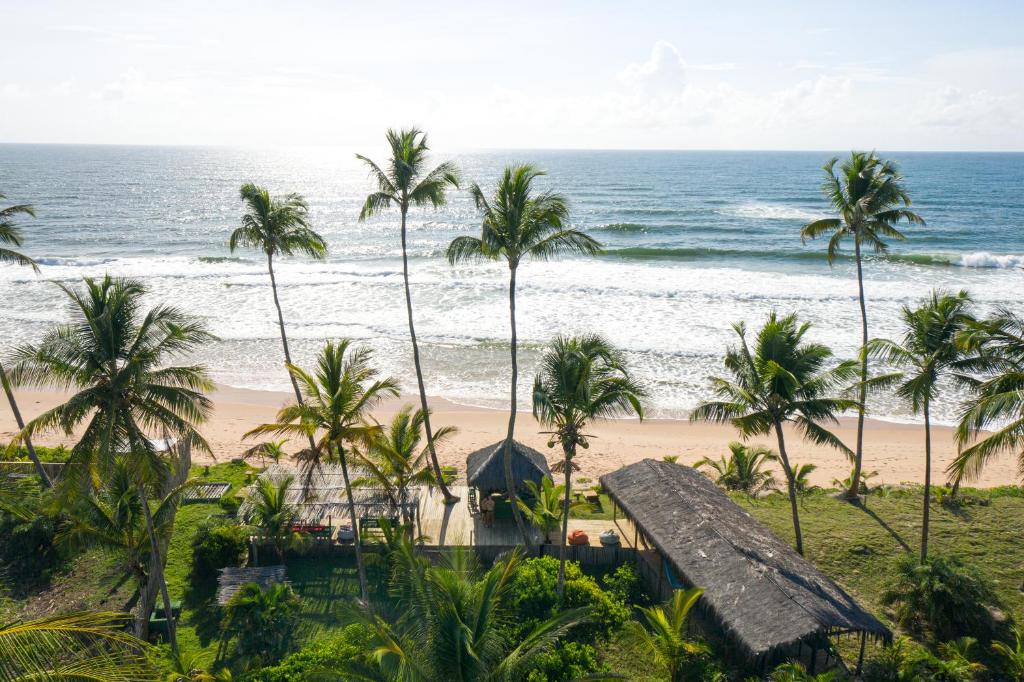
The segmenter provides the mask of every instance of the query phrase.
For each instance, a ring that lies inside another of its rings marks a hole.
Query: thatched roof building
[[[486,495],[496,492],[503,492],[507,490],[504,471],[503,458],[505,439],[472,453],[467,458],[467,481],[469,486],[477,488],[481,494]],[[525,481],[533,481],[539,485],[543,477],[552,475],[543,454],[517,441],[513,441],[512,466],[513,477],[517,484],[517,491],[526,492]]]
[[[798,655],[804,642],[816,649],[825,637],[854,633],[890,640],[891,632],[842,589],[694,469],[673,463],[646,459],[600,478],[611,499],[629,516],[649,546],[655,547],[683,584],[705,588],[701,602],[705,611],[752,660]]]

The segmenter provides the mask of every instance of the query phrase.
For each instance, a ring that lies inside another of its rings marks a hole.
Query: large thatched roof
[[[504,492],[506,487],[503,463],[503,449],[506,441],[503,440],[471,453],[467,458],[467,477],[468,485],[476,488],[484,495],[494,492]],[[539,484],[543,477],[551,475],[547,462],[543,454],[517,441],[513,441],[513,454],[512,461],[513,477],[517,484],[517,491],[526,492],[525,481],[533,481]]]
[[[864,632],[889,640],[892,633],[842,589],[694,469],[672,463],[647,459],[601,477],[601,484],[687,585],[704,587],[703,606],[718,623],[753,658],[818,637],[850,632]]]

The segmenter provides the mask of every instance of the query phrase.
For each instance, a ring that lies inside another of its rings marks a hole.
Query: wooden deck
[[[426,537],[427,546],[469,546],[473,545],[510,546],[522,544],[514,521],[496,519],[491,527],[485,527],[479,516],[470,515],[468,500],[468,490],[466,486],[452,486],[451,491],[460,498],[457,504],[446,506],[438,489],[421,489],[419,496],[419,534]],[[621,517],[616,520],[586,520],[570,519],[568,531],[583,530],[589,537],[591,546],[600,546],[599,534],[611,528],[619,532],[621,547],[633,547],[635,530],[628,519]],[[539,545],[541,540],[539,532],[531,528],[533,542]]]

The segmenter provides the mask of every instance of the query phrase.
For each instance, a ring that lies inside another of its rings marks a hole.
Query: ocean
[[[31,202],[39,217],[22,221],[26,252],[41,262],[42,274],[11,266],[0,267],[0,348],[34,340],[68,314],[61,292],[52,284],[108,273],[142,278],[153,302],[170,302],[204,318],[219,339],[198,354],[218,382],[244,388],[288,390],[265,263],[259,252],[228,252],[227,239],[243,211],[237,188],[250,180],[276,193],[301,192],[310,201],[312,221],[331,246],[326,262],[282,258],[275,267],[290,340],[299,365],[308,363],[326,338],[351,337],[374,347],[379,369],[400,379],[411,400],[414,387],[403,297],[397,213],[359,224],[357,214],[371,183],[350,151],[45,145],[0,145],[0,191],[12,202]],[[605,256],[526,264],[520,269],[517,300],[524,410],[537,359],[553,335],[598,331],[624,350],[631,368],[650,386],[652,416],[681,416],[708,394],[708,376],[721,373],[722,353],[735,340],[730,324],[742,320],[755,329],[771,309],[796,312],[814,325],[809,337],[829,344],[840,357],[853,357],[860,339],[855,270],[848,258],[828,267],[824,242],[800,243],[800,225],[829,213],[819,188],[827,152],[518,151],[451,154],[467,178],[490,188],[504,163],[529,161],[549,171],[543,185],[568,195],[575,224],[606,244]],[[869,257],[865,269],[871,335],[896,336],[899,307],[924,297],[933,287],[970,290],[982,312],[1000,304],[1024,309],[1024,154],[893,153],[883,154],[900,162],[916,210],[927,220],[927,227],[906,227],[908,238],[885,257]],[[499,264],[449,266],[442,255],[452,237],[478,231],[478,217],[466,192],[455,192],[442,210],[413,209],[410,226],[412,284],[428,392],[465,404],[495,407],[507,404],[508,358],[507,268]],[[913,421],[913,415],[890,396],[879,396],[870,407],[873,417]],[[953,421],[959,396],[950,386],[935,410],[939,421]]]

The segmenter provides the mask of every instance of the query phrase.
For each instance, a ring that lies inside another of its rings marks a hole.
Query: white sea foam
[[[759,203],[748,203],[721,209],[720,213],[739,217],[766,220],[792,220],[808,221],[823,217],[823,213],[807,210],[799,207],[783,204]]]
[[[995,254],[984,251],[962,254],[955,264],[966,267],[981,268],[1015,268],[1019,269],[1024,268],[1024,255],[1010,254]]]

